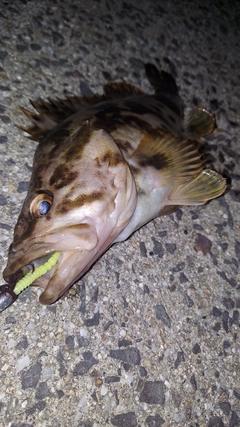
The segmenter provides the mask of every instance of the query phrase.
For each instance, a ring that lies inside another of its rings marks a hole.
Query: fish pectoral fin
[[[113,83],[109,83],[105,84],[103,89],[105,94],[108,99],[119,99],[131,96],[137,95],[141,95],[145,94],[145,92],[133,85],[123,82],[111,82]]]
[[[215,124],[215,120],[213,115],[205,109],[195,108],[187,113],[184,119],[184,138],[188,138],[197,139],[205,135],[209,134],[214,130]]]
[[[198,149],[198,145],[195,141],[187,140],[180,140],[171,134],[169,133],[157,131],[150,134],[145,134],[131,157],[137,159],[138,165],[144,168],[149,167],[155,170],[158,174],[161,185],[174,186],[178,183],[181,184],[193,178],[201,172],[203,168],[203,162]]]
[[[168,205],[174,205],[200,205],[204,204],[208,201],[217,197],[223,194],[226,189],[226,181],[221,175],[216,172],[209,169],[205,169],[197,176],[193,179],[175,188],[171,193],[168,199]]]
[[[174,95],[178,95],[178,89],[175,81],[171,74],[168,73],[164,71],[159,71],[155,65],[148,63],[146,64],[145,65],[145,69],[147,77],[152,87],[155,89],[156,93],[160,92],[162,93],[166,93]]]

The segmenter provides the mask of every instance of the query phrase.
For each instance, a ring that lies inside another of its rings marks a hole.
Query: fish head
[[[56,251],[60,251],[61,255],[58,262],[50,272],[36,280],[33,284],[45,289],[40,297],[40,302],[47,304],[53,303],[81,276],[85,273],[94,262],[113,242],[130,221],[136,207],[137,199],[137,192],[132,174],[120,150],[111,135],[102,129],[92,130],[87,121],[76,132],[62,127],[40,142],[35,154],[33,169],[29,190],[21,210],[14,232],[13,242],[10,246],[7,266],[2,274],[7,283],[14,283],[30,269],[42,264]]]

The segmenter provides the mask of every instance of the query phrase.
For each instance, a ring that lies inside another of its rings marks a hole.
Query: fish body
[[[154,65],[146,64],[147,76],[156,93],[150,95],[131,85],[124,83],[110,83],[104,86],[104,94],[90,97],[69,97],[63,100],[54,100],[31,102],[37,113],[22,109],[34,125],[22,129],[30,134],[30,138],[39,142],[34,158],[33,169],[28,192],[14,230],[14,239],[9,249],[8,263],[3,275],[8,284],[14,283],[29,269],[34,268],[55,252],[62,252],[59,260],[49,273],[33,282],[44,289],[39,300],[45,304],[53,303],[80,277],[84,274],[101,254],[114,243],[125,240],[136,230],[157,216],[172,212],[182,205],[200,205],[222,194],[226,187],[225,180],[217,173],[204,167],[199,148],[199,138],[213,131],[215,124],[213,116],[205,110],[195,109],[184,115],[183,103],[174,80],[168,73],[158,71]]]

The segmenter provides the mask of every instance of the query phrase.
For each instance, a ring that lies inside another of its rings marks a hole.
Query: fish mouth
[[[98,238],[94,227],[83,225],[85,226],[69,227],[66,229],[62,229],[56,233],[50,233],[44,237],[44,243],[38,240],[34,239],[22,246],[21,245],[11,246],[9,252],[8,264],[3,273],[4,280],[10,284],[15,284],[30,271],[33,271],[39,267],[47,263],[48,261],[55,252],[61,252],[59,259],[53,267],[34,281],[33,285],[44,289],[39,299],[42,304],[50,304],[59,299],[80,276],[84,274],[92,263],[91,261],[97,251]]]
[[[60,253],[58,261],[46,272],[32,282],[31,284],[44,290],[40,296],[40,301],[44,304],[51,304],[61,297],[76,280],[77,280],[79,271],[74,272],[74,265],[78,264],[77,260],[82,257],[83,253],[76,253],[76,251],[64,251]],[[44,255],[40,257],[33,259],[22,267],[13,273],[9,273],[10,266],[4,270],[3,275],[5,281],[13,286],[13,292],[18,287],[18,283],[30,272],[35,273],[39,267],[45,265],[56,251],[50,251],[48,255]]]

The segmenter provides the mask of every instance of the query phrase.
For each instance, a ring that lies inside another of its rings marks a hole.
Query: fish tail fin
[[[215,120],[213,115],[205,109],[195,108],[187,113],[184,119],[184,125],[183,123],[184,128],[183,133],[184,131],[184,138],[189,139],[187,138],[194,139],[198,139],[203,136],[209,134],[214,130],[215,126]]]
[[[218,197],[223,194],[226,189],[226,181],[221,175],[216,172],[209,169],[201,170],[201,173],[194,178],[185,183],[181,184],[172,191],[169,197],[169,205],[200,205],[204,204],[210,200]]]
[[[145,69],[147,77],[150,83],[153,87],[155,89],[156,93],[166,93],[174,95],[178,95],[178,89],[175,81],[171,74],[168,73],[164,71],[159,71],[155,65],[148,63],[146,64],[145,65]]]

